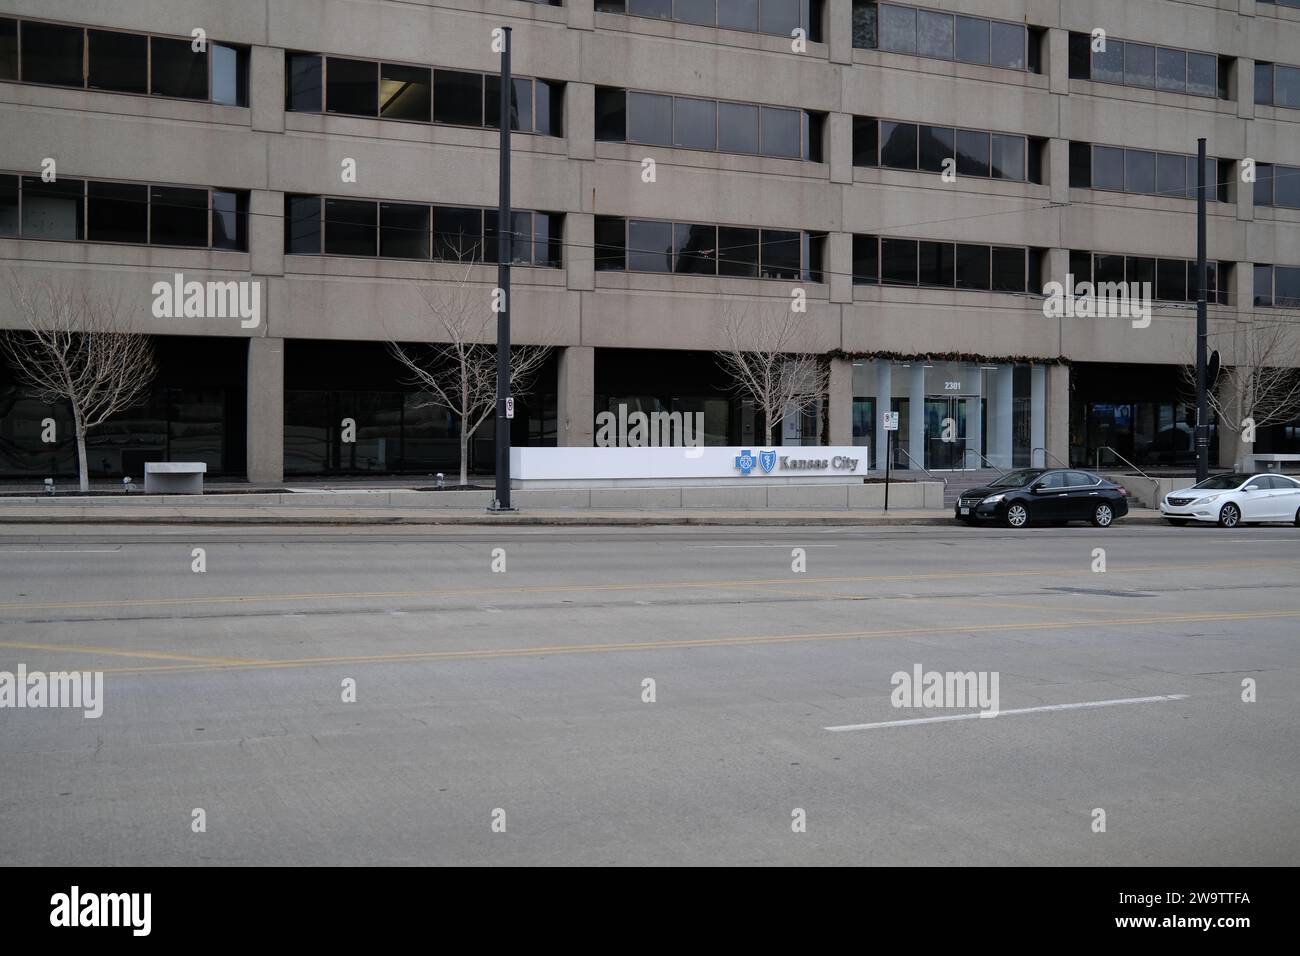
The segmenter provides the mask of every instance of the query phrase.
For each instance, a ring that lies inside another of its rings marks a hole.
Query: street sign
[[[506,405],[506,419],[513,419],[515,410],[513,397],[506,397],[505,401]]]
[[[899,427],[899,412],[884,412],[883,419],[884,429],[888,431],[897,431]]]

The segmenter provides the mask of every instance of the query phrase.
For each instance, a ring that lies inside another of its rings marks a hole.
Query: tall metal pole
[[[1208,477],[1209,433],[1207,402],[1207,235],[1206,138],[1198,138],[1197,284],[1196,399],[1197,403],[1195,436],[1197,463],[1197,481],[1203,481]]]
[[[500,300],[497,330],[497,381],[495,449],[495,495],[494,510],[511,511],[510,450],[510,420],[507,416],[507,402],[510,396],[510,268],[512,256],[512,223],[510,185],[511,118],[510,114],[511,74],[511,27],[504,27],[500,79],[499,203],[497,220],[498,238],[498,285]]]

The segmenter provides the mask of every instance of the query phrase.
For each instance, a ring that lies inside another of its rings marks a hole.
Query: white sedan
[[[1242,524],[1262,522],[1289,522],[1300,526],[1300,481],[1281,474],[1259,474],[1230,473],[1214,476],[1188,488],[1170,492],[1161,502],[1161,515],[1173,525],[1182,525],[1192,521],[1216,523],[1222,527],[1232,528]]]

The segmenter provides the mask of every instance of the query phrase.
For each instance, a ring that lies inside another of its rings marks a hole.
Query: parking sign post
[[[884,510],[888,512],[890,477],[890,467],[893,454],[893,442],[896,441],[899,421],[899,413],[886,411],[883,416],[883,426],[887,432],[886,453],[886,466],[884,504]]]

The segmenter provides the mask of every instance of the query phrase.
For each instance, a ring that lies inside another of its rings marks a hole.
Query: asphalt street
[[[0,532],[0,671],[103,671],[103,717],[71,709],[0,708],[0,861],[9,864],[905,864],[978,865],[1295,864],[1300,856],[1300,529],[1125,527],[1107,529],[859,528],[286,528],[6,526]],[[1000,716],[972,720],[973,708],[892,706],[893,674],[915,670],[998,675]]]

